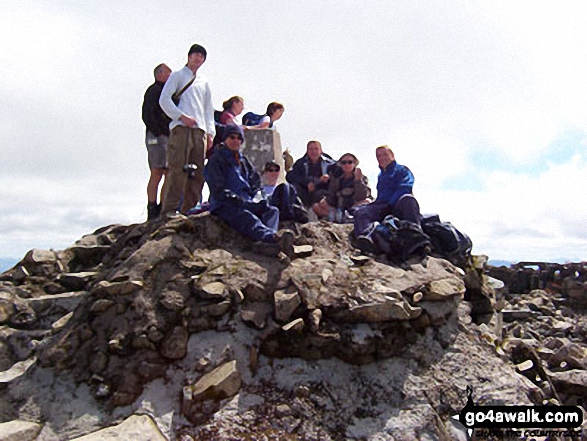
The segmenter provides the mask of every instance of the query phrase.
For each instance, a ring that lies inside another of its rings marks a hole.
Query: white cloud
[[[577,201],[585,184],[585,146],[569,161],[554,160],[544,172],[527,175],[527,165],[556,154],[553,146],[563,138],[568,145],[567,133],[587,134],[587,63],[583,62],[587,39],[582,2],[505,1],[461,2],[370,2],[359,7],[352,1],[311,2],[303,0],[276,5],[258,0],[244,8],[238,1],[179,1],[171,5],[145,1],[83,3],[60,0],[51,2],[6,0],[0,7],[0,58],[5,74],[0,85],[2,165],[0,254],[20,254],[34,246],[59,247],[106,223],[141,222],[145,216],[145,186],[148,175],[140,110],[144,90],[152,81],[152,68],[161,61],[180,69],[192,42],[202,42],[210,54],[202,72],[209,78],[217,108],[229,95],[244,95],[247,110],[262,111],[269,101],[283,101],[287,111],[278,125],[284,145],[300,157],[308,140],[318,138],[334,158],[349,150],[357,154],[374,187],[377,170],[373,148],[387,143],[396,151],[398,161],[409,166],[416,175],[416,192],[424,211],[436,211],[472,236],[478,252],[487,252],[493,258],[530,259],[564,257],[586,259],[585,210]],[[509,163],[506,171],[480,163],[480,151]],[[458,190],[446,190],[447,182],[462,182]]]

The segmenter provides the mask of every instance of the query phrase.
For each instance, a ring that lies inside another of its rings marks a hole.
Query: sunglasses
[[[277,168],[269,168],[265,170],[268,172],[278,172],[281,170]]]
[[[230,135],[226,138],[229,139],[237,139],[242,140],[242,139],[239,135],[233,134],[234,135]]]
[[[354,164],[354,161],[352,160],[342,160],[344,161],[339,161],[341,165]]]

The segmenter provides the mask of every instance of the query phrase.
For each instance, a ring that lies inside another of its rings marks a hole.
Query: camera
[[[198,167],[196,164],[185,164],[182,169],[183,169],[183,171],[187,173],[187,175],[188,179],[189,179],[193,178]]]
[[[343,171],[341,167],[337,164],[332,164],[328,169],[328,174],[330,175],[334,178],[339,178],[343,175]]]

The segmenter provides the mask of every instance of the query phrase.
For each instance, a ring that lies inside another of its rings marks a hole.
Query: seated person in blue
[[[340,158],[336,165],[330,167],[329,172],[330,177],[327,196],[318,203],[314,204],[313,208],[315,213],[320,217],[327,217],[331,220],[340,223],[352,220],[349,216],[353,215],[355,209],[360,206],[371,202],[371,191],[368,185],[367,179],[362,173],[361,169],[357,167],[359,162],[355,155],[351,153],[345,153]]]
[[[367,234],[373,222],[381,222],[386,216],[391,214],[401,220],[407,220],[420,225],[421,218],[419,205],[412,193],[412,189],[414,182],[414,176],[408,167],[398,164],[392,151],[388,146],[384,145],[376,148],[376,157],[381,171],[378,177],[377,190],[377,197],[375,201],[369,204],[358,207],[354,213],[354,235],[357,240],[363,242],[372,242]],[[363,243],[363,248],[369,248],[369,243]]]
[[[328,168],[336,162],[329,156],[323,153],[320,142],[313,140],[308,142],[306,154],[301,158],[295,162],[291,170],[287,173],[286,177],[287,181],[293,185],[302,201],[307,208],[320,201],[327,194],[329,181]]]
[[[210,190],[210,212],[219,217],[230,226],[239,232],[262,244],[267,244],[267,250],[276,252],[280,250],[291,256],[293,252],[293,232],[286,230],[278,235],[279,212],[277,208],[270,206],[266,200],[257,201],[253,199],[260,187],[260,177],[248,159],[239,151],[244,139],[242,129],[238,126],[230,125],[225,128],[224,141],[210,158],[205,169],[205,177]]]

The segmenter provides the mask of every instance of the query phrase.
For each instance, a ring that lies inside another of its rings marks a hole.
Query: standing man
[[[167,158],[169,168],[166,178],[166,188],[162,210],[162,214],[175,213],[183,196],[180,212],[185,213],[200,201],[204,182],[204,162],[207,149],[211,148],[215,132],[214,120],[213,116],[214,112],[210,88],[203,76],[197,73],[199,69],[206,60],[207,52],[202,46],[195,44],[189,49],[187,64],[181,69],[172,73],[163,88],[159,102],[163,110],[172,120],[170,124],[170,135]]]
[[[167,167],[167,149],[169,134],[169,128],[170,118],[164,113],[159,104],[159,100],[163,88],[172,71],[166,64],[159,64],[154,70],[155,82],[149,86],[145,93],[142,108],[142,119],[146,127],[146,137],[145,141],[148,153],[148,162],[150,170],[150,176],[147,187],[148,206],[147,204],[148,221],[155,219],[160,215],[166,181],[165,180],[160,193],[160,204],[157,203],[158,188],[162,178],[166,175]]]
[[[381,222],[386,216],[391,214],[401,220],[407,220],[419,225],[421,218],[419,205],[412,193],[414,177],[408,167],[396,163],[393,151],[386,145],[376,148],[376,155],[379,167],[381,171],[378,177],[377,190],[377,197],[375,201],[369,204],[358,207],[354,213],[354,236],[363,249],[373,249],[373,243],[368,234],[372,222]]]

